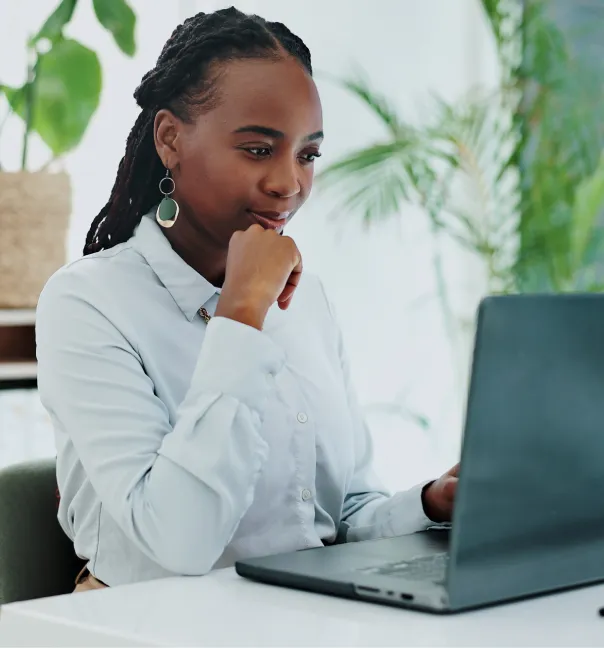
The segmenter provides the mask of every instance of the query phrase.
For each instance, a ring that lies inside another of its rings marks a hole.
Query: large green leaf
[[[135,37],[134,31],[135,27],[136,17],[133,11],[125,0],[93,0],[93,4],[96,15],[99,21],[107,30],[111,32],[117,45],[123,52],[129,56],[133,56],[136,50]]]
[[[74,40],[63,39],[56,42],[47,53],[39,57],[36,73],[34,96],[34,111],[32,125],[32,130],[37,132],[55,156],[63,154],[77,146],[84,134],[91,118],[98,106],[101,88],[101,70],[97,55],[89,49]],[[17,89],[5,88],[5,93],[13,111],[24,119],[26,118],[25,92],[26,86]]]
[[[9,86],[3,85],[1,89],[5,95],[12,111],[17,113],[23,118],[25,117],[24,113],[23,102],[24,92],[24,88],[13,88]]]
[[[598,217],[604,210],[604,152],[598,166],[593,174],[582,181],[577,187],[572,211],[571,230],[571,245],[572,265],[574,270],[578,270],[583,263]]]
[[[34,44],[41,39],[44,38],[54,41],[61,36],[64,27],[71,19],[78,0],[62,0],[55,10],[45,22],[40,30],[33,38],[31,42]]]

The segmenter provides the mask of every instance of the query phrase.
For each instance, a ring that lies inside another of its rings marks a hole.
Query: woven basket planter
[[[26,172],[7,173],[0,171],[0,308],[34,308],[44,285],[50,276],[66,262],[66,241],[71,209],[71,187],[69,177],[66,173]]]

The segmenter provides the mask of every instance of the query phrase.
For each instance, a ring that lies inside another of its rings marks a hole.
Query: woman
[[[111,197],[92,224],[82,258],[62,269],[48,282],[39,302],[37,327],[40,395],[53,421],[58,446],[59,521],[88,566],[77,578],[77,591],[178,574],[202,574],[242,557],[412,532],[450,518],[456,482],[456,468],[435,482],[389,497],[371,470],[371,442],[352,388],[338,328],[318,279],[302,274],[302,260],[293,239],[280,234],[308,197],[323,134],[321,109],[307,47],[283,25],[230,9],[192,17],[174,31],[153,69],[146,74],[134,95],[142,111],[130,134]]]

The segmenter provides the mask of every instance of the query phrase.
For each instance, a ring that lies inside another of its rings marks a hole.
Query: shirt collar
[[[156,222],[154,209],[144,216],[136,230],[133,239],[133,246],[145,259],[189,321],[193,320],[200,307],[204,306],[213,295],[220,292],[220,288],[215,287],[183,260],[173,249]]]

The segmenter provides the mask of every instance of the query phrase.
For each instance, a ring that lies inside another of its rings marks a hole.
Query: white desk
[[[604,605],[604,585],[453,616],[442,617],[253,583],[238,577],[232,569],[214,572],[203,578],[177,578],[8,605],[0,610],[0,646],[52,646],[311,646],[604,646],[604,619],[598,616],[598,608]]]

